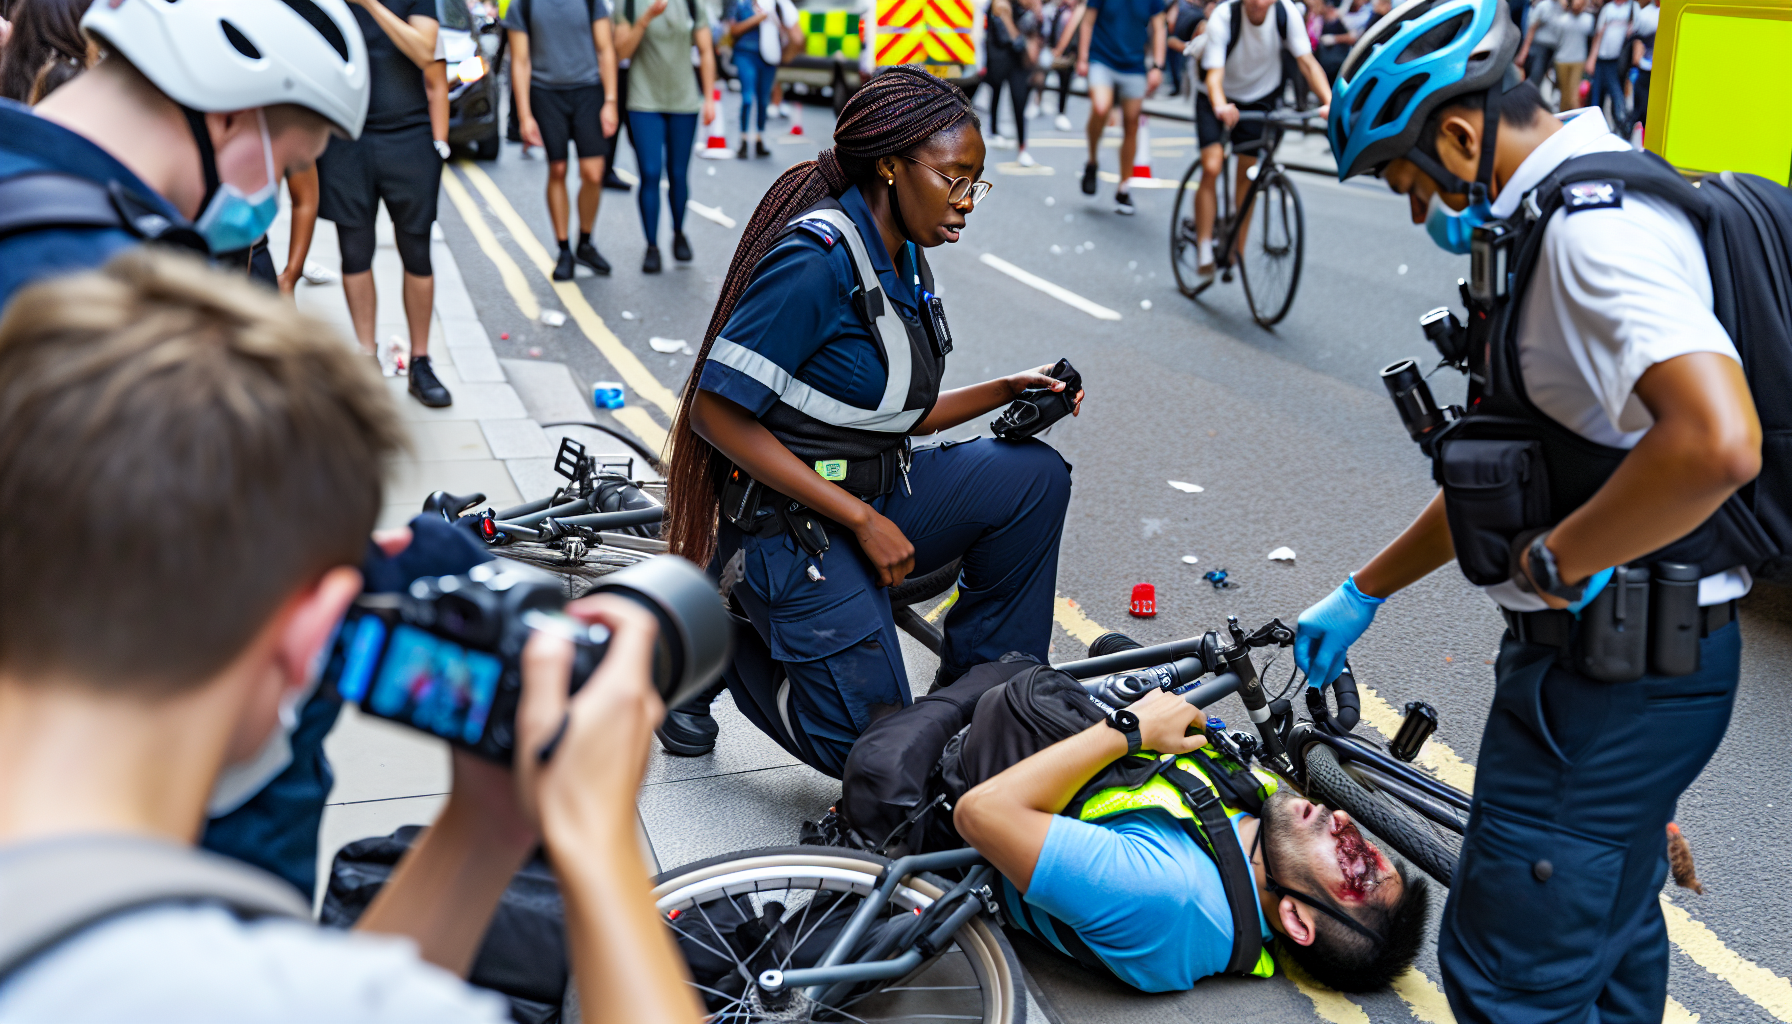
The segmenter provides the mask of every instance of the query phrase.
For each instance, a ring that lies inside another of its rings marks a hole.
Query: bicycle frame
[[[1252,151],[1243,153],[1229,144],[1228,157],[1252,156],[1257,159],[1256,172],[1250,179],[1250,184],[1234,209],[1225,211],[1237,173],[1228,173],[1222,162],[1221,180],[1217,183],[1216,196],[1222,209],[1216,211],[1216,232],[1214,253],[1216,270],[1230,272],[1236,258],[1240,227],[1246,222],[1258,196],[1271,176],[1270,172],[1281,168],[1275,161],[1275,154],[1281,140],[1283,128],[1273,120],[1263,117],[1267,122],[1264,137],[1250,146]],[[1242,119],[1253,112],[1245,112],[1240,115]]]

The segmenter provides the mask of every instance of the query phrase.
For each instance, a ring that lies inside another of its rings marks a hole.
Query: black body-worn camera
[[[517,562],[499,559],[477,565],[464,575],[420,578],[403,594],[363,594],[350,608],[328,650],[322,681],[367,713],[424,731],[493,761],[510,764],[514,753],[516,712],[521,692],[521,654],[532,632],[539,629],[564,636],[576,645],[569,690],[576,692],[602,661],[610,638],[607,628],[587,625],[564,614],[565,593],[559,577]],[[697,568],[679,557],[665,554],[602,577],[593,590],[627,596],[652,612],[660,624],[652,664],[653,683],[669,708],[677,706],[717,679],[730,657],[731,623],[712,582]]]

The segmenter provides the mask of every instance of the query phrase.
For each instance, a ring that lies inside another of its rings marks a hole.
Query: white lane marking
[[[1122,319],[1121,314],[1033,274],[989,253],[984,253],[978,258],[982,263],[1054,298],[1099,319],[1116,321]]]

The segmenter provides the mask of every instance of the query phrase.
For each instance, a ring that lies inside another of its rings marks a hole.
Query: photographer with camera
[[[533,848],[544,842],[565,895],[571,964],[587,1020],[696,1021],[699,1012],[653,904],[637,838],[634,802],[662,701],[649,681],[655,619],[625,597],[600,596],[568,606],[569,615],[609,630],[607,658],[570,699],[571,643],[538,633],[523,651],[514,772],[457,750],[449,801],[350,935],[313,928],[307,903],[276,877],[194,848],[219,775],[257,754],[308,684],[336,622],[363,587],[360,565],[380,503],[383,462],[404,442],[395,411],[372,368],[327,328],[246,282],[178,256],[135,250],[97,272],[40,283],[16,295],[0,326],[0,771],[0,1020],[507,1020],[502,1003],[449,976],[466,973],[502,891]]]
[[[1435,407],[1409,361],[1384,371],[1413,436],[1432,457],[1441,491],[1407,529],[1331,595],[1300,615],[1295,654],[1313,686],[1335,679],[1381,603],[1452,559],[1499,604],[1508,626],[1498,657],[1494,701],[1480,745],[1473,807],[1438,943],[1445,990],[1459,1021],[1660,1019],[1666,996],[1668,940],[1658,895],[1668,869],[1666,831],[1677,801],[1719,746],[1737,693],[1740,645],[1735,602],[1751,588],[1750,569],[1778,552],[1771,535],[1779,491],[1769,485],[1738,495],[1762,469],[1762,429],[1737,345],[1750,342],[1746,326],[1733,337],[1714,311],[1714,251],[1700,237],[1732,183],[1711,179],[1695,190],[1658,156],[1631,151],[1597,108],[1556,118],[1512,66],[1521,37],[1500,0],[1413,0],[1370,28],[1343,67],[1328,129],[1341,178],[1373,172],[1410,200],[1411,215],[1446,250],[1473,255],[1466,330],[1446,309],[1426,315],[1427,334],[1470,379],[1468,407],[1451,418]],[[1765,342],[1749,349],[1751,372],[1778,373],[1788,357]],[[1725,274],[1750,309],[1733,251]]]

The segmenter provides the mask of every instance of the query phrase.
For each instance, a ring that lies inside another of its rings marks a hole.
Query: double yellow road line
[[[1665,897],[1661,897],[1670,941],[1703,969],[1721,979],[1778,1020],[1792,1024],[1792,983],[1729,949],[1713,931]],[[1455,1024],[1441,991],[1415,968],[1395,982],[1394,989],[1418,1020],[1436,1024]],[[1369,1018],[1359,1006],[1346,997],[1302,976],[1290,974],[1299,989],[1313,1001],[1316,1016],[1333,1024],[1369,1024]],[[1418,759],[1442,781],[1466,792],[1473,792],[1475,768],[1434,736],[1421,751]],[[1091,620],[1074,600],[1060,595],[1054,603],[1054,621],[1070,636],[1086,645],[1108,631]],[[1404,717],[1372,689],[1358,682],[1362,718],[1387,738],[1396,734]],[[1665,1024],[1688,1024],[1700,1018],[1670,996],[1664,1018]]]
[[[678,398],[649,371],[635,354],[624,345],[585,298],[575,281],[557,282],[551,278],[555,260],[484,170],[469,161],[459,160],[452,167],[467,178],[514,243],[556,295],[580,330],[614,369],[635,398],[657,407],[670,422],[676,415]],[[441,179],[445,192],[470,229],[481,250],[493,264],[522,317],[537,321],[542,309],[529,278],[497,237],[478,204],[452,171]],[[612,411],[612,416],[652,449],[665,453],[668,436],[667,429],[639,404]]]

